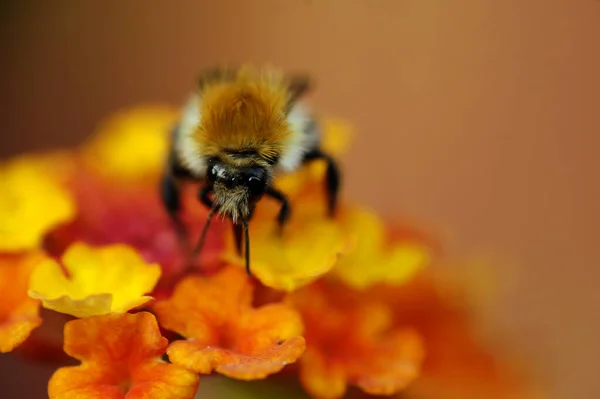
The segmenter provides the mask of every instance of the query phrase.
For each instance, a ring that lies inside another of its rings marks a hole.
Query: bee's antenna
[[[218,204],[215,203],[210,210],[205,223],[201,234],[195,247],[192,252],[192,260],[199,254],[202,249],[204,245],[205,240],[210,224],[212,218],[218,208]]]
[[[245,236],[245,254],[246,270],[248,277],[252,277],[250,266],[250,244],[249,231],[248,224],[246,220],[242,220],[243,228],[244,226]]]

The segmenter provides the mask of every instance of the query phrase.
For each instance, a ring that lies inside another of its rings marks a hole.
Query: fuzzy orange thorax
[[[278,157],[286,140],[292,133],[287,123],[286,117],[290,95],[287,85],[281,76],[270,72],[260,72],[250,69],[241,69],[233,78],[209,82],[201,88],[201,103],[199,111],[202,116],[202,121],[194,137],[201,143],[206,154],[215,155],[223,151],[254,150],[264,159]]]

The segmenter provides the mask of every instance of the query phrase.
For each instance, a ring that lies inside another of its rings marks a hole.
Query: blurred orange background
[[[202,67],[228,62],[269,63],[287,70],[311,71],[319,81],[311,101],[320,112],[348,119],[356,125],[358,134],[351,154],[345,159],[346,195],[390,215],[407,216],[439,231],[452,255],[490,257],[495,267],[511,270],[510,284],[502,284],[499,301],[487,309],[486,318],[524,346],[533,360],[540,364],[554,398],[600,398],[597,361],[600,355],[600,322],[596,305],[600,304],[600,246],[596,242],[600,218],[600,161],[600,0],[421,1],[417,0],[226,0],[207,2],[112,1],[104,2],[35,1],[1,4],[1,123],[0,157],[28,150],[77,144],[91,133],[99,120],[118,108],[144,103],[182,104]],[[2,391],[13,392],[29,383],[15,379],[15,366],[5,359],[0,360]]]

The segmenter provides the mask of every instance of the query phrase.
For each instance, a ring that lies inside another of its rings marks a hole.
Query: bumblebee
[[[247,272],[250,276],[250,244],[248,226],[258,201],[266,195],[281,203],[276,223],[281,230],[290,216],[291,206],[286,195],[275,187],[276,176],[282,173],[289,173],[310,162],[321,160],[326,163],[325,189],[329,216],[334,215],[340,186],[340,172],[334,159],[320,149],[319,125],[315,116],[302,102],[302,97],[312,88],[312,80],[306,75],[286,75],[274,70],[245,66],[238,68],[218,68],[201,73],[197,86],[184,107],[180,118],[172,133],[170,151],[161,185],[162,201],[180,237],[194,258],[200,251],[212,218],[215,213],[231,220],[237,249],[241,255],[243,240]],[[210,210],[197,246],[191,249],[185,227],[180,218],[181,206],[180,198],[182,185],[188,182],[201,182],[197,199]]]

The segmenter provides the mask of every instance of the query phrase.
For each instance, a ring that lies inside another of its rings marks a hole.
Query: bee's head
[[[250,166],[242,167],[229,165],[215,158],[209,160],[206,175],[207,183],[213,186],[214,200],[219,206],[219,212],[224,215],[229,217],[236,223],[241,220],[248,220],[254,208],[257,201],[261,198],[265,191],[269,175],[265,167],[259,166]]]

